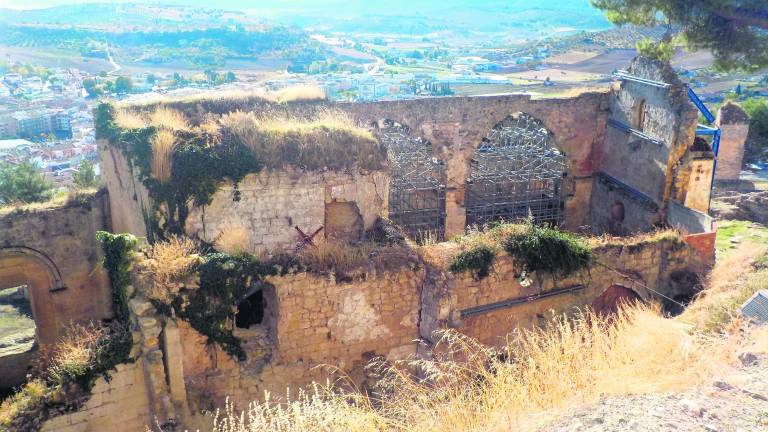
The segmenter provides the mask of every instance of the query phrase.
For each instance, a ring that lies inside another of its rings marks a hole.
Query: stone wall
[[[37,341],[43,345],[56,342],[65,326],[72,322],[103,319],[111,316],[111,302],[109,281],[106,273],[100,265],[101,251],[95,236],[96,231],[110,228],[110,214],[105,190],[82,202],[61,207],[11,213],[0,218],[0,289],[28,284],[31,308],[37,328]]]
[[[105,140],[98,140],[97,144],[100,156],[100,163],[102,180],[109,192],[109,204],[112,215],[112,228],[115,233],[130,233],[138,237],[146,237],[148,233],[145,216],[150,214],[152,207],[148,193],[138,176],[138,172],[132,169],[122,152],[116,147],[110,144]]]
[[[269,391],[278,397],[285,394],[286,386],[295,389],[337,375],[324,366],[338,367],[360,383],[365,381],[363,367],[372,358],[380,356],[390,360],[398,360],[415,355],[418,332],[419,307],[424,270],[415,271],[404,268],[398,271],[377,274],[375,270],[352,282],[339,282],[333,278],[303,273],[269,279],[272,287],[267,294],[267,314],[271,316],[261,325],[254,325],[247,329],[236,329],[235,333],[242,341],[247,353],[246,362],[237,362],[219,349],[205,344],[205,338],[184,322],[180,322],[184,379],[192,411],[219,405],[228,395],[241,406]]]
[[[716,176],[716,180],[739,180],[743,161],[746,140],[749,134],[749,117],[740,106],[732,102],[727,102],[717,113],[716,124],[721,128],[721,137],[718,158]]]
[[[633,191],[614,179],[599,173],[595,178],[592,190],[589,231],[598,234],[606,233],[623,236],[648,231],[661,222],[658,205],[653,201],[637,195]]]
[[[628,73],[633,76],[669,84],[668,89],[627,80],[621,81],[621,87],[610,99],[610,119],[640,131],[660,142],[655,143],[624,131],[617,127],[609,126],[606,133],[601,170],[647,196],[662,207],[668,198],[671,189],[672,171],[677,160],[684,155],[689,146],[693,144],[697,122],[697,110],[687,97],[686,88],[669,66],[639,56],[630,65]]]
[[[216,193],[210,205],[196,208],[188,215],[186,227],[187,234],[209,241],[215,241],[222,231],[232,227],[243,227],[249,234],[250,251],[285,249],[296,245],[298,238],[297,227],[308,235],[323,227],[334,225],[334,220],[326,220],[334,215],[325,210],[335,203],[354,203],[360,215],[364,229],[370,228],[378,217],[386,217],[388,210],[388,176],[380,172],[352,172],[346,173],[324,172],[309,172],[285,170],[277,172],[264,172],[247,176],[238,186],[240,201],[233,201],[233,188],[231,184],[222,186]],[[327,230],[315,239],[325,238]]]
[[[98,379],[92,390],[91,395],[82,408],[77,411],[60,415],[45,422],[41,428],[42,432],[54,432],[127,431],[143,431],[153,425],[152,411],[149,403],[149,399],[143,371],[142,359],[134,363],[121,364],[117,366],[117,371],[112,373],[109,382],[102,378]]]
[[[454,328],[489,345],[503,345],[505,336],[515,330],[542,325],[558,314],[573,312],[578,308],[588,306],[610,286],[621,285],[634,291],[644,300],[665,303],[665,299],[657,293],[673,298],[684,293],[687,287],[670,282],[677,272],[698,273],[706,267],[694,249],[688,247],[678,239],[661,239],[643,243],[626,245],[618,244],[598,247],[595,251],[597,264],[588,272],[556,281],[549,275],[532,275],[529,285],[520,283],[517,277],[520,272],[505,254],[498,256],[490,276],[478,281],[469,274],[443,273],[424,284],[420,331],[423,338],[436,343],[434,331],[446,328]]]
[[[466,222],[466,210],[464,206],[464,190],[473,153],[493,127],[508,117],[524,112],[543,122],[547,129],[554,135],[556,147],[566,155],[569,177],[566,186],[565,214],[564,227],[573,230],[587,223],[592,180],[591,176],[598,170],[602,163],[605,126],[608,115],[609,92],[593,92],[567,98],[545,99],[533,99],[528,95],[512,95],[432,98],[402,101],[338,104],[339,108],[344,109],[364,124],[374,124],[386,118],[407,126],[417,135],[425,138],[433,144],[435,157],[446,162],[447,189],[446,204],[446,236],[464,232]]]

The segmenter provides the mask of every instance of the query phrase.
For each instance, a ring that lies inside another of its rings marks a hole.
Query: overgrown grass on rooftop
[[[231,132],[245,145],[253,151],[254,155],[268,167],[277,169],[290,165],[304,167],[311,170],[320,169],[340,169],[350,167],[355,164],[364,169],[378,169],[383,166],[386,156],[383,148],[369,130],[358,126],[350,116],[340,110],[326,109],[319,112],[309,119],[287,116],[267,116],[239,111],[222,116],[221,122],[225,129]]]

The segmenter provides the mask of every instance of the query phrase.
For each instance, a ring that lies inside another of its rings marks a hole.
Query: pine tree
[[[0,203],[5,204],[39,202],[46,201],[51,195],[53,186],[51,182],[46,180],[36,164],[29,162],[24,162],[15,166],[8,164],[4,164],[0,165]]]
[[[86,159],[84,159],[79,165],[78,169],[73,175],[73,180],[75,185],[81,188],[85,188],[94,187],[98,184],[96,177],[94,166],[92,162]]]
[[[755,70],[768,65],[768,10],[765,0],[590,0],[593,5],[605,11],[608,19],[615,24],[632,24],[644,26],[666,25],[672,28],[680,28],[679,40],[692,50],[703,49],[711,51],[716,59],[715,66],[721,69]]]

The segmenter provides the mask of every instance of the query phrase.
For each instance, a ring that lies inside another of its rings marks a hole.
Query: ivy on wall
[[[228,354],[245,361],[246,356],[239,339],[233,335],[235,308],[248,294],[262,287],[266,276],[283,275],[291,271],[300,271],[302,267],[295,257],[279,255],[264,262],[249,254],[230,255],[223,253],[212,253],[204,256],[197,269],[200,277],[199,288],[181,293],[173,299],[170,305],[178,317],[188,322],[195,329],[207,337],[209,343],[219,344]],[[170,313],[169,306],[154,301],[157,310],[166,314]]]
[[[130,268],[134,250],[137,245],[137,241],[136,237],[130,234],[114,234],[103,231],[97,231],[96,237],[102,248],[104,256],[103,264],[108,274],[112,288],[113,306],[116,319],[125,322],[129,320],[128,300],[127,288],[130,283]]]
[[[222,182],[229,179],[236,185],[233,200],[239,200],[238,184],[247,174],[259,172],[264,165],[255,158],[252,152],[237,140],[229,139],[213,144],[202,134],[192,131],[180,131],[175,134],[179,142],[174,151],[172,158],[171,178],[165,183],[151,177],[152,147],[151,142],[158,130],[151,126],[138,129],[122,130],[114,122],[115,109],[110,103],[101,103],[96,110],[95,116],[96,138],[107,140],[122,150],[132,168],[136,167],[141,180],[155,204],[154,212],[155,220],[147,222],[149,228],[157,231],[157,236],[162,238],[169,234],[183,234],[184,225],[189,212],[189,205],[198,206],[210,204],[213,196]],[[166,206],[159,220],[156,215],[160,212],[161,204]]]

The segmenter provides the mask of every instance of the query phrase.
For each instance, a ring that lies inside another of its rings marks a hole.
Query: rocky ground
[[[553,432],[672,432],[755,432],[768,431],[768,355],[758,356],[744,353],[741,357],[743,366],[723,379],[713,380],[705,385],[682,393],[656,394],[606,397],[593,406],[579,407],[540,431]]]

